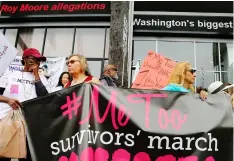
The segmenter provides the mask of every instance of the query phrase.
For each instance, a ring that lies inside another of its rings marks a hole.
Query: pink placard
[[[166,86],[168,82],[170,75],[174,68],[176,64],[176,62],[165,57],[152,51],[150,51],[149,53],[148,51],[148,56],[145,58],[140,70],[135,80],[132,85],[132,88],[143,89],[160,89]]]

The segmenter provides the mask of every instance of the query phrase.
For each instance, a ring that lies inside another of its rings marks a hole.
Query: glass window
[[[142,63],[143,61],[147,55],[150,50],[152,51],[156,51],[156,41],[139,41],[135,40],[133,46],[134,44],[133,59],[132,57],[133,61],[133,65],[135,65],[138,60],[141,60]]]
[[[54,57],[67,56],[71,55],[72,51],[73,39],[74,32],[74,28],[50,28],[46,30],[48,31],[47,32],[45,44],[44,55],[50,57]]]
[[[101,70],[102,61],[88,61],[88,66],[90,71],[92,75],[93,76],[99,78],[100,78]]]
[[[195,64],[194,53],[194,43],[192,42],[181,42],[163,41],[158,41],[158,53],[172,60],[179,61],[188,61],[192,64],[193,68]]]
[[[108,64],[108,60],[104,60],[104,66]]]
[[[198,71],[197,73],[196,71],[196,86],[199,87],[208,88],[208,87],[212,82],[216,81],[220,81],[220,73],[218,72],[203,72],[203,73]]]
[[[107,29],[106,32],[106,39],[105,52],[105,58],[108,58],[109,54],[109,49],[110,45],[109,47],[110,41],[110,29]]]
[[[17,40],[17,48],[21,54],[26,48],[35,48],[41,52],[42,52],[42,48],[43,44],[44,36],[45,29],[41,28],[42,29],[28,28],[21,28],[23,29],[19,29],[19,36]]]
[[[230,67],[233,62],[234,57],[233,56],[234,52],[233,54],[233,44],[229,43],[220,43],[220,50],[221,66],[221,70],[223,71],[227,71],[229,67]]]
[[[225,83],[232,83],[231,78],[230,79],[227,72],[221,72],[221,78],[222,80],[221,81]]]
[[[196,43],[196,67],[199,71],[200,70],[202,69],[202,66],[204,70],[214,71],[218,71],[219,69],[219,58],[218,43],[198,43],[200,42]]]
[[[104,50],[105,31],[105,29],[97,29],[93,28],[89,29],[81,28],[77,28],[76,31],[76,36],[75,40],[74,53],[78,53],[83,55],[87,58],[103,58]]]
[[[15,46],[16,39],[17,35],[17,29],[6,29],[5,34],[6,37],[10,43],[14,46]]]

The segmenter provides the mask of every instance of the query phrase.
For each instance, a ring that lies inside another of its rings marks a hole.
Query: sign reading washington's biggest
[[[30,144],[34,161],[232,161],[233,130],[232,123],[231,104],[228,96],[224,94],[210,95],[205,102],[201,100],[198,95],[163,91],[123,89],[86,84],[79,85],[53,93],[45,97],[24,102],[24,108],[23,109],[28,128]]]

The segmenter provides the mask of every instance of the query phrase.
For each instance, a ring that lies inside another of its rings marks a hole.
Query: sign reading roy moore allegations
[[[0,6],[1,16],[15,16],[34,15],[38,15],[69,14],[110,14],[110,2],[106,1],[76,1],[45,1],[47,2],[41,1],[26,1],[22,2],[18,1],[3,1],[1,5]]]
[[[121,89],[87,84],[79,85],[53,93],[45,97],[24,102],[23,112],[27,123],[29,135],[31,141],[30,146],[34,161],[232,161],[232,152],[233,141],[231,105],[229,98],[224,94],[210,95],[206,101],[201,101],[198,95],[172,92],[145,90]]]
[[[133,25],[134,23],[134,28],[137,32],[137,30],[162,31],[176,31],[181,32],[185,31],[192,32],[213,32],[227,34],[233,33],[233,17],[210,16],[188,16],[166,15],[135,15]]]

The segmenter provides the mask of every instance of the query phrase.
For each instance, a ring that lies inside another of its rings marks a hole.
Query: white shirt
[[[5,90],[3,94],[3,96],[15,99],[17,99],[21,102],[32,99],[37,97],[35,86],[34,84],[35,78],[33,74],[34,73],[28,72],[15,71],[10,74],[7,75],[7,77],[5,77],[1,83],[5,86]],[[0,102],[0,119],[1,119],[7,115],[12,109],[13,108],[6,103]],[[46,78],[45,77],[40,75],[40,79],[41,81],[47,89],[49,93],[50,91],[49,85]]]

